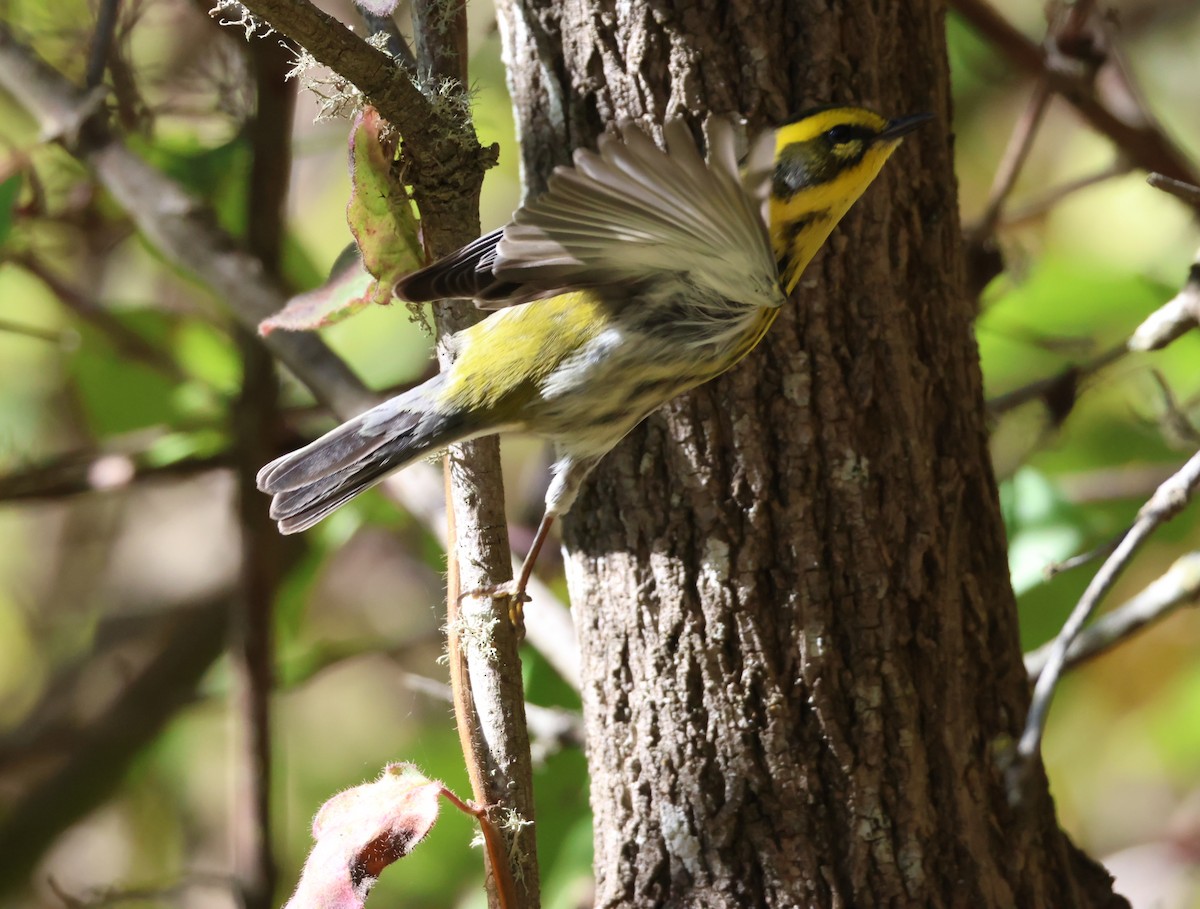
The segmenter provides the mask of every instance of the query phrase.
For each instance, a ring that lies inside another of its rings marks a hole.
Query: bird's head
[[[772,244],[783,273],[785,289],[791,290],[805,266],[839,220],[866,189],[905,135],[932,118],[932,114],[918,114],[889,120],[864,108],[831,106],[808,111],[776,130],[775,160],[771,186],[770,215]]]

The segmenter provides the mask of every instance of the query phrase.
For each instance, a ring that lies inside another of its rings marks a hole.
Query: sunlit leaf
[[[204,429],[184,432],[170,432],[155,440],[145,453],[144,460],[147,466],[164,467],[191,457],[205,457],[217,454],[229,445],[229,439],[225,433],[217,429]]]
[[[1037,471],[1027,468],[1021,470],[1001,488],[1001,500],[1009,530],[1009,565],[1013,588],[1018,595],[1045,581],[1047,567],[1078,553],[1083,543],[1082,517],[1079,510],[1063,500],[1056,487]]]
[[[182,322],[174,334],[174,346],[175,358],[188,374],[197,378],[207,385],[227,394],[233,394],[239,389],[241,378],[241,364],[236,350],[226,334],[210,324],[198,321]]]
[[[371,303],[388,304],[392,299],[392,288],[398,279],[420,266],[423,260],[418,224],[403,184],[391,172],[395,152],[392,143],[381,137],[384,123],[372,107],[359,112],[350,134],[351,195],[347,207],[347,221],[356,243],[344,250],[333,267],[330,278],[322,286],[293,298],[282,311],[259,324],[263,336],[274,330],[312,330],[338,322]]]
[[[1190,779],[1192,771],[1200,760],[1200,726],[1194,720],[1200,710],[1200,670],[1194,666],[1189,670],[1180,672],[1148,712],[1148,725],[1159,746],[1161,754],[1173,771],[1180,774],[1185,780]]]
[[[365,268],[379,281],[374,297],[376,302],[385,303],[391,300],[391,288],[398,279],[421,265],[423,257],[419,235],[419,226],[403,184],[391,172],[394,155],[394,145],[382,137],[384,122],[373,108],[367,107],[357,116],[350,137],[351,196],[347,206],[347,221],[359,247]]]
[[[296,331],[314,330],[337,322],[355,313],[370,303],[378,282],[365,269],[357,248],[352,244],[340,254],[327,281],[319,287],[291,298],[284,309],[260,323],[259,332],[264,336],[277,329]]]
[[[15,216],[15,208],[22,185],[22,175],[17,173],[0,183],[0,247],[4,244],[11,232]]]
[[[171,423],[178,413],[173,381],[142,361],[114,350],[110,339],[85,323],[78,323],[82,343],[69,360],[69,368],[92,430],[101,435],[121,433],[149,426]],[[161,313],[139,310],[114,313],[114,318],[149,342],[160,346],[165,345],[169,331],[169,319]]]
[[[1144,277],[1099,263],[1046,257],[1018,282],[1005,279],[994,282],[985,296],[985,310],[979,322],[978,335],[990,395],[1002,394],[1036,379],[1056,373],[1067,365],[1087,363],[1108,347],[1122,341],[1141,320],[1175,292]]]
[[[341,792],[323,805],[312,823],[315,844],[308,857],[296,889],[284,909],[360,909],[384,868],[408,854],[429,832],[437,818],[442,783],[428,780],[412,763],[389,764],[377,780]]]

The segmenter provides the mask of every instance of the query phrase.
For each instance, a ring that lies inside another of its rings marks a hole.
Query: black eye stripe
[[[858,165],[879,133],[868,126],[838,123],[809,139],[788,144],[778,155],[773,180],[772,193],[776,199],[787,199],[804,189],[831,182],[843,172]]]
[[[868,127],[846,124],[837,124],[824,132],[824,138],[832,145],[842,144],[855,141],[869,142],[877,136],[876,132]]]

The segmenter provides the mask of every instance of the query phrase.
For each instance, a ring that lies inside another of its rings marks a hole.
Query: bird
[[[550,439],[556,451],[542,519],[517,578],[490,591],[522,602],[533,565],[554,521],[569,512],[587,475],[628,432],[662,404],[730,369],[758,344],[792,294],[805,268],[851,205],[862,195],[906,135],[933,117],[925,113],[889,119],[861,107],[827,106],[810,110],[751,139],[739,160],[739,127],[731,117],[708,117],[705,156],[685,118],[670,118],[662,125],[662,148],[643,125],[628,121],[600,137],[596,150],[576,149],[572,165],[555,168],[544,193],[521,205],[509,223],[398,281],[394,295],[412,303],[466,297],[491,314],[448,339],[455,357],[449,369],[351,419],[306,446],[268,463],[257,475],[257,487],[273,496],[270,513],[283,534],[302,532],[389,474],[454,443],[500,432],[527,432]]]

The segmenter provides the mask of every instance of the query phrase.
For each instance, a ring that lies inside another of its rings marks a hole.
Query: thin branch
[[[64,332],[27,325],[0,318],[0,333],[6,333],[43,341],[63,347],[69,346],[73,339],[73,333]]]
[[[231,466],[232,460],[228,452],[182,458],[167,464],[157,464],[144,451],[134,452],[71,453],[0,477],[0,502],[57,500],[79,495],[123,489],[137,482],[153,478],[185,478]]]
[[[435,2],[431,0],[413,0],[411,5],[413,20],[413,36],[418,72],[434,74],[437,78],[465,80],[467,55],[466,4],[459,2]]]
[[[1178,558],[1165,573],[1123,605],[1102,617],[1081,632],[1068,649],[1063,669],[1071,669],[1108,651],[1177,611],[1181,606],[1196,604],[1200,599],[1200,552],[1192,552]],[[1036,682],[1048,663],[1053,647],[1053,641],[1025,655],[1025,666],[1031,682]]]
[[[526,701],[525,706],[526,719],[531,736],[531,745],[536,761],[543,761],[550,755],[567,748],[581,749],[584,744],[584,730],[582,717],[579,712],[557,707],[547,707]],[[404,685],[411,690],[437,701],[453,704],[454,693],[450,685],[416,673],[403,672],[401,678]]]
[[[1194,184],[1185,182],[1168,177],[1155,171],[1147,175],[1147,182],[1153,187],[1161,190],[1179,199],[1194,208],[1200,210],[1200,188]]]
[[[489,905],[497,909],[518,909],[516,885],[508,866],[509,845],[505,836],[501,834],[500,829],[490,816],[490,807],[464,801],[443,785],[439,793],[460,810],[474,818],[479,823],[484,852],[489,868],[493,869],[494,876],[489,882]]]
[[[1087,363],[1069,366],[1055,375],[1039,379],[1006,393],[998,395],[987,402],[988,412],[994,416],[1002,415],[1018,407],[1036,400],[1042,400],[1054,416],[1056,425],[1068,414],[1076,402],[1081,380],[1116,362],[1128,353],[1127,345],[1119,345],[1100,354]]]
[[[254,332],[259,322],[283,307],[288,297],[279,284],[264,273],[261,261],[238,248],[236,242],[214,224],[208,211],[171,180],[129,151],[94,114],[93,101],[12,37],[6,26],[0,23],[0,85],[41,124],[44,134],[69,137],[76,132],[79,140],[72,151],[84,160],[137,226],[170,262],[205,281],[243,326]],[[374,401],[358,380],[320,340],[312,335],[275,332],[267,340],[268,347],[325,403],[340,414],[358,413]]]
[[[401,132],[414,198],[422,213],[424,242],[437,254],[449,252],[475,237],[463,237],[463,226],[478,218],[478,189],[485,171],[497,162],[498,147],[480,148],[468,118],[456,117],[453,106],[434,104],[417,89],[405,67],[305,0],[246,0],[240,5],[305,48],[315,59],[354,84],[374,107]],[[431,75],[441,79],[445,74],[434,71]]]
[[[508,620],[506,604],[490,597],[469,597],[459,610],[459,591],[490,588],[511,572],[497,440],[490,438],[454,446],[446,459],[450,567],[448,620],[451,673],[456,689],[456,714],[476,800],[491,811],[502,811],[526,824],[533,820],[532,776],[517,637]],[[435,110],[415,91],[405,70],[303,0],[253,0],[244,6],[307,49],[316,58],[352,82],[400,130],[414,197],[422,213],[422,236],[433,254],[449,252],[478,234],[478,186],[484,169],[494,161],[494,150],[480,149],[469,126]],[[414,19],[425,27],[417,53],[433,79],[465,84],[465,3],[420,3]],[[513,839],[509,853],[516,870],[518,905],[533,907],[538,903],[538,873],[532,836],[526,836],[520,849]],[[441,306],[435,316],[443,338],[478,321],[482,314],[466,304]],[[449,365],[450,350],[441,344],[438,354],[444,368]],[[494,877],[506,879],[508,868],[493,868]],[[494,888],[488,897],[493,904],[500,898]]]
[[[1178,294],[1145,319],[1133,332],[1128,342],[1128,348],[1132,351],[1148,351],[1160,349],[1200,325],[1200,251],[1198,251],[1189,270],[1187,280]]]
[[[458,124],[448,123],[413,83],[409,75],[387,54],[356,35],[341,22],[306,0],[249,0],[238,4],[218,3],[213,12],[219,16],[232,6],[241,5],[255,17],[303,47],[318,61],[354,84],[383,116],[397,126],[404,126],[405,140],[434,147],[437,143],[433,136],[439,129],[458,129]]]
[[[274,683],[274,646],[272,630],[275,602],[287,568],[285,542],[269,516],[266,499],[257,490],[256,477],[259,467],[273,456],[281,425],[278,384],[272,358],[255,333],[240,328],[234,331],[243,366],[243,384],[233,414],[241,543],[240,590],[233,619],[232,657],[242,760],[234,763],[241,776],[235,804],[231,806],[241,901],[244,909],[270,909],[278,879],[271,824],[272,760],[271,706]],[[248,190],[247,244],[269,273],[278,277],[285,230],[285,212],[291,166],[291,130],[295,101],[295,87],[285,81],[290,62],[284,49],[273,43],[255,42],[250,50],[256,97],[255,113],[247,128],[253,155]]]
[[[359,11],[370,34],[386,34],[387,43],[384,49],[401,65],[412,75],[418,71],[416,58],[392,16],[379,16],[360,8]]]
[[[1126,534],[1121,533],[1103,544],[1083,553],[1077,554],[1061,561],[1052,563],[1046,566],[1043,573],[1044,579],[1048,581],[1059,574],[1072,570],[1107,556],[1114,552]]]
[[[0,502],[25,502],[52,501],[82,495],[123,490],[141,482],[184,479],[233,466],[233,452],[228,450],[182,458],[166,464],[156,462],[152,445],[122,450],[74,452],[47,460],[0,477]],[[526,605],[527,639],[568,684],[579,691],[580,681],[579,652],[569,608],[535,575],[528,588],[533,601]],[[415,464],[384,482],[384,490],[427,529],[442,547],[446,547],[444,506],[440,494],[429,495],[437,481],[434,469],[426,464]],[[301,408],[295,416],[306,416],[309,408]],[[519,567],[519,560],[514,560],[513,568]]]
[[[442,641],[442,632],[409,639],[394,645],[383,645],[352,643],[323,645],[304,657],[284,666],[279,673],[283,680],[282,689],[292,691],[309,684],[326,672],[349,662],[374,657],[383,657],[401,666],[409,665],[414,654],[425,653],[433,643]],[[429,683],[438,686],[438,692],[414,684],[409,686],[452,703],[452,691],[445,683]],[[532,715],[534,711],[547,709],[527,703],[526,708],[531,730],[538,736],[545,735],[545,730],[536,729],[536,723]],[[544,603],[546,598],[539,598],[532,585],[528,588],[533,591],[536,602]],[[541,624],[538,620],[530,619],[531,630]],[[531,608],[527,613],[527,617],[532,614]]]
[[[497,438],[491,437],[452,446],[444,461],[448,539],[447,646],[456,722],[475,802],[485,808],[489,820],[506,839],[504,851],[488,850],[488,902],[493,909],[536,909],[540,902],[540,884],[535,835],[528,828],[534,824],[532,761],[526,717],[518,632],[511,618],[522,605],[488,595],[463,595],[465,591],[486,590],[513,576]],[[413,12],[418,29],[416,44],[419,65],[436,79],[466,83],[466,0],[415,0]],[[473,306],[460,302],[439,307],[434,315],[442,339],[479,321],[482,314]],[[471,213],[460,212],[458,244],[474,239],[479,230],[477,196]],[[438,358],[443,369],[449,368],[455,355],[449,345],[439,343]]]
[[[97,12],[97,20],[88,57],[84,83],[88,89],[96,88],[102,84],[117,24],[121,0],[100,0]]]
[[[236,690],[233,701],[237,715],[239,760],[233,765],[240,778],[231,809],[241,900],[244,909],[270,909],[278,878],[271,824],[272,759],[271,698],[274,685],[274,651],[272,627],[276,597],[286,569],[285,545],[254,482],[259,467],[271,457],[278,414],[276,407],[278,392],[274,362],[253,335],[239,329],[238,338],[243,364],[243,386],[233,416],[239,442],[236,470],[241,539],[240,594],[234,601],[231,653]]]
[[[1057,481],[1060,492],[1067,501],[1079,505],[1100,502],[1109,502],[1133,499],[1145,500],[1159,485],[1175,472],[1178,467],[1162,464],[1141,464],[1099,469],[1058,476]]]
[[[1008,769],[1009,798],[1015,803],[1021,799],[1025,783],[1038,755],[1050,704],[1064,668],[1068,652],[1088,620],[1140,547],[1157,528],[1178,514],[1190,500],[1200,483],[1200,452],[1197,452],[1180,470],[1160,486],[1139,511],[1137,520],[1093,578],[1053,643],[1035,687],[1024,730],[1017,747],[1013,763]]]
[[[569,607],[535,574],[530,580],[527,591],[532,600],[524,605],[526,641],[535,647],[568,684],[576,691],[581,690],[581,660],[574,622]],[[434,468],[424,462],[410,466],[385,480],[383,486],[398,502],[433,534],[447,553],[455,549],[447,522],[445,503]],[[510,557],[510,577],[521,567],[522,559]],[[498,534],[499,524],[489,531]],[[456,599],[451,605],[457,609]],[[505,530],[504,540],[509,536]]]
[[[68,909],[105,909],[131,902],[161,904],[177,904],[182,902],[181,897],[187,890],[199,888],[221,889],[235,892],[237,882],[227,875],[192,871],[185,873],[181,879],[170,884],[159,887],[117,888],[102,888],[89,891],[81,896],[69,892],[52,877],[47,879],[47,886]]]
[[[1200,444],[1200,430],[1195,426],[1185,408],[1180,405],[1168,382],[1159,370],[1153,368],[1151,375],[1158,387],[1162,400],[1162,413],[1156,418],[1156,423],[1163,438],[1168,444],[1177,449],[1191,449]]]
[[[979,223],[969,231],[975,243],[992,235],[1007,201],[1027,160],[1039,128],[1043,120],[1052,93],[1044,80],[1037,83],[1024,111],[1014,128],[994,178],[987,205]]]
[[[1070,366],[1055,375],[1040,379],[989,400],[988,407],[990,415],[997,417],[1035,400],[1040,400],[1049,412],[1054,426],[1059,426],[1071,412],[1077,402],[1082,380],[1117,361],[1129,353],[1160,349],[1200,324],[1200,252],[1189,270],[1187,282],[1178,294],[1145,319],[1133,332],[1127,341],[1102,353],[1088,363]],[[1178,410],[1173,411],[1168,400],[1168,416],[1174,417]],[[1082,561],[1089,561],[1093,554]]]
[[[1136,166],[1148,171],[1157,171],[1169,177],[1195,184],[1200,183],[1194,163],[1154,122],[1129,123],[1119,117],[1097,97],[1090,77],[1071,68],[1050,66],[1046,50],[1017,30],[986,0],[951,0],[951,7],[1015,66],[1031,78],[1047,81],[1051,88],[1076,108],[1093,129],[1109,138]]]
[[[1004,214],[1000,221],[1000,226],[1009,229],[1021,226],[1042,217],[1053,208],[1074,194],[1130,172],[1131,168],[1128,162],[1122,159],[1093,173],[1063,183],[1052,188],[1040,197]]]

